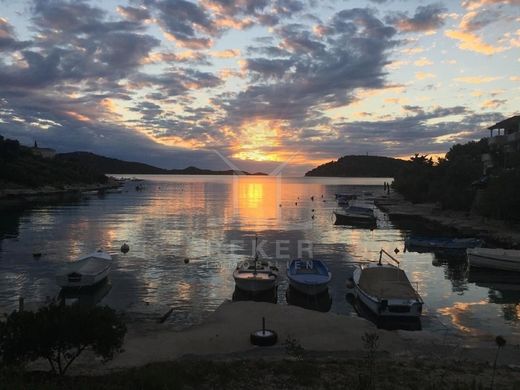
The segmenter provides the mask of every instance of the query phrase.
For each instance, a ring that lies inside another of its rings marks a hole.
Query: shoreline
[[[502,245],[508,248],[515,249],[520,249],[520,227],[508,224],[503,221],[486,218],[481,216],[475,215],[470,212],[451,210],[443,210],[433,203],[428,203],[414,204],[406,200],[399,193],[392,191],[390,195],[377,197],[375,201],[376,206],[388,215],[390,219],[416,218],[420,218],[447,228],[456,230],[463,235],[481,238],[494,245]]]
[[[110,177],[108,183],[80,184],[65,185],[60,187],[47,186],[35,188],[10,188],[0,189],[0,208],[4,208],[8,207],[26,205],[43,201],[58,201],[70,197],[76,197],[80,196],[84,193],[92,191],[103,191],[111,189],[116,189],[121,187],[121,182]]]

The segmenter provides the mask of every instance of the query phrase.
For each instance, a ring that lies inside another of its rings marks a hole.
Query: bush
[[[126,328],[120,316],[112,309],[108,307],[86,307],[79,305],[68,306],[54,303],[41,308],[36,313],[26,312],[14,312],[7,317],[5,322],[0,323],[0,352],[2,365],[21,365],[39,358],[43,358],[49,361],[52,372],[63,375],[76,358],[87,348],[105,360],[111,360],[115,353],[121,350]]]

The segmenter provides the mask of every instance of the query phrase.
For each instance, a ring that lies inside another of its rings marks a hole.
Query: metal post
[[[265,317],[262,317],[262,331],[264,335],[265,333]]]
[[[24,310],[24,299],[21,295],[19,298],[19,305],[18,310],[19,312],[23,312]]]

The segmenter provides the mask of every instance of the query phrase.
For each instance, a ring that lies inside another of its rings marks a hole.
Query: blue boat
[[[434,237],[410,236],[405,239],[405,246],[406,250],[422,253],[425,252],[458,252],[465,253],[466,249],[471,248],[480,247],[484,244],[482,240],[475,238],[456,238]]]
[[[324,262],[319,260],[309,259],[310,260],[295,259],[290,262],[287,268],[287,274],[289,281],[291,287],[300,292],[307,295],[317,295],[326,291],[331,278],[331,274]]]

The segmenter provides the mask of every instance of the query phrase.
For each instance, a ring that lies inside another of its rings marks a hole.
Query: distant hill
[[[103,184],[108,182],[108,178],[103,174],[85,165],[77,164],[71,161],[61,161],[55,158],[46,158],[41,155],[41,149],[33,148],[21,145],[17,140],[5,139],[0,135],[0,189],[37,188],[47,186],[59,188],[66,185],[99,184]]]
[[[349,155],[319,166],[306,173],[305,176],[343,177],[394,177],[401,169],[410,163],[407,161],[393,158],[377,156]]]
[[[81,165],[90,167],[93,170],[104,173],[139,174],[163,174],[168,173],[168,170],[137,162],[130,162],[102,156],[88,152],[74,152],[70,153],[63,153],[56,155],[56,159],[64,161],[73,162]]]
[[[106,157],[87,152],[60,153],[55,158],[65,161],[86,166],[93,170],[106,174],[166,174],[189,175],[230,175],[235,174],[233,170],[216,171],[207,169],[202,169],[192,166],[182,169],[165,169],[138,162],[130,162],[113,158]],[[251,175],[249,172],[241,171],[242,174]],[[254,173],[254,175],[266,175],[263,173]]]

